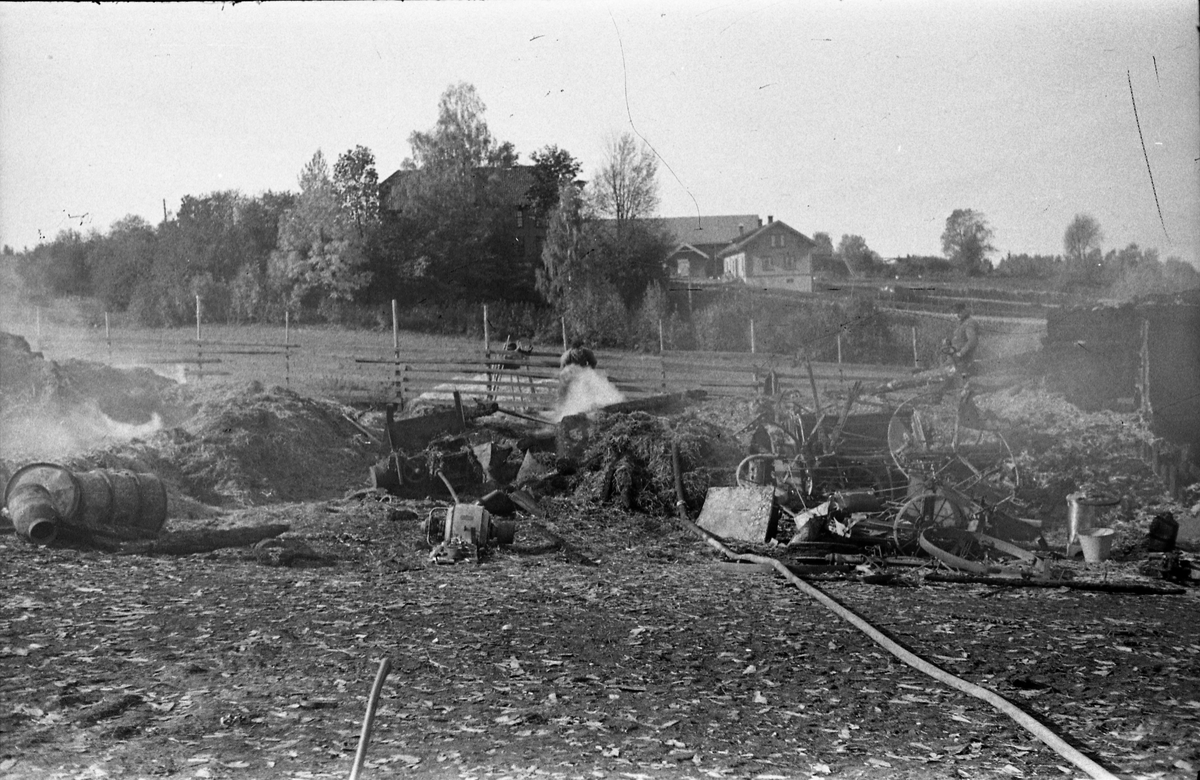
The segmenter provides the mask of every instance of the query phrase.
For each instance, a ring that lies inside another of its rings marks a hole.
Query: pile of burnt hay
[[[654,515],[674,515],[676,498],[672,453],[673,446],[678,448],[685,500],[691,511],[701,506],[709,487],[716,484],[728,484],[741,455],[739,446],[731,432],[691,414],[661,419],[642,412],[604,416],[592,424],[575,487],[576,495]]]
[[[168,495],[178,494],[212,506],[230,508],[329,499],[366,484],[369,466],[379,455],[344,417],[345,407],[329,401],[308,398],[281,387],[265,388],[255,381],[244,385],[180,388],[178,403],[188,402],[185,421],[148,437],[85,453],[70,461],[73,468],[127,469],[155,473],[168,484]]]

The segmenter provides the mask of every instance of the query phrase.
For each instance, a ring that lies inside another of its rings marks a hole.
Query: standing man
[[[979,341],[979,324],[971,315],[966,303],[960,301],[954,304],[953,308],[958,320],[957,325],[949,342],[948,352],[953,360],[957,373],[965,383],[976,374],[976,357]]]
[[[954,436],[954,442],[957,447],[960,426],[975,429],[983,429],[988,425],[973,400],[975,390],[971,381],[978,373],[976,358],[979,342],[979,324],[971,315],[966,303],[959,301],[952,307],[959,321],[948,343],[947,351],[953,362],[957,376],[962,388],[959,394],[957,420]],[[947,380],[946,389],[950,388],[953,378]]]

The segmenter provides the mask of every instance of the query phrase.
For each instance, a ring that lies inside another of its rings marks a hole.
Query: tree
[[[1067,262],[1082,263],[1092,249],[1099,249],[1103,236],[1098,221],[1090,215],[1081,213],[1076,215],[1065,231],[1063,241],[1065,258]]]
[[[815,245],[812,251],[814,255],[819,255],[832,256],[834,253],[834,249],[830,234],[826,232],[815,232],[812,237]]]
[[[374,156],[370,149],[359,145],[340,155],[334,167],[332,183],[342,210],[353,222],[360,238],[365,240],[369,232],[379,223],[379,188]]]
[[[141,216],[129,215],[113,223],[107,236],[95,242],[88,254],[87,261],[94,292],[105,304],[107,311],[122,311],[127,309],[136,291],[149,277],[154,265],[156,242],[155,229]]]
[[[417,278],[425,288],[439,287],[445,294],[486,298],[506,293],[518,252],[514,241],[503,239],[512,232],[512,173],[517,157],[511,144],[495,142],[484,119],[485,107],[472,85],[462,83],[450,86],[440,98],[438,120],[431,130],[411,134],[412,156],[404,161],[392,201],[403,205],[398,211],[390,211],[380,242],[379,260],[396,269],[386,274],[407,287]]]
[[[428,169],[450,169],[464,175],[481,166],[511,167],[517,158],[510,143],[498,144],[492,136],[484,118],[486,108],[472,84],[461,82],[447,88],[440,97],[438,119],[433,129],[425,132],[415,131],[410,135],[409,142],[413,152],[410,167]]]
[[[863,278],[879,276],[886,270],[886,266],[879,255],[868,247],[864,239],[857,235],[842,235],[837,250],[837,256],[845,265],[852,278]]]
[[[322,152],[318,150],[304,167],[299,178],[300,190],[293,208],[288,210],[280,227],[278,248],[272,257],[273,277],[278,290],[286,295],[291,305],[314,305],[323,297],[335,301],[348,301],[371,280],[370,273],[366,271],[363,244],[352,215],[343,207]]]
[[[536,275],[536,289],[555,309],[561,311],[575,288],[585,286],[588,274],[595,268],[591,236],[592,226],[587,203],[578,189],[571,183],[564,183],[560,188],[557,205],[550,214],[546,237],[541,256],[542,264]]]
[[[1171,256],[1164,261],[1163,280],[1171,289],[1180,291],[1200,288],[1200,272],[1191,264],[1176,256]]]
[[[1062,264],[1062,259],[1056,256],[1023,254],[1015,255],[1008,253],[1000,262],[996,268],[996,274],[1001,277],[1035,279],[1049,279],[1055,276]]]
[[[969,209],[955,209],[947,219],[944,231],[941,238],[943,251],[947,258],[962,272],[970,276],[982,275],[991,269],[991,265],[986,256],[995,249],[991,243],[993,232],[982,213]]]
[[[593,194],[595,209],[600,215],[615,220],[618,232],[622,232],[632,221],[652,216],[658,207],[657,175],[657,158],[648,148],[639,150],[633,136],[628,133],[624,133],[610,141],[607,160],[594,177]]]
[[[534,183],[530,186],[527,195],[535,217],[539,219],[546,219],[559,202],[559,191],[563,184],[573,184],[582,168],[582,164],[567,151],[553,145],[548,145],[542,149],[532,153]]]

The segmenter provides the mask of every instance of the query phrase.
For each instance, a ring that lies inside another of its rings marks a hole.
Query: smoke
[[[624,395],[601,373],[593,369],[572,365],[563,369],[559,377],[563,388],[552,419],[556,422],[567,416],[589,412],[604,406],[626,400]]]
[[[75,407],[64,413],[52,413],[47,410],[8,416],[0,420],[0,460],[59,460],[90,450],[148,437],[164,428],[164,423],[160,415],[155,411],[147,422],[136,424],[122,422],[109,417],[93,401]]]

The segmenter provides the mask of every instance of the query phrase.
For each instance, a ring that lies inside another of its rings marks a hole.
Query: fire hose
[[[825,592],[792,573],[782,561],[770,557],[732,551],[719,540],[692,522],[688,516],[684,497],[680,457],[677,445],[672,442],[672,462],[675,486],[677,515],[683,527],[730,559],[771,566],[802,592],[865,634],[876,643],[909,666],[940,682],[987,703],[1008,717],[1064,758],[1096,780],[1119,780],[1116,776],[1073,747],[1043,724],[1011,702],[993,691],[951,674],[922,658],[888,637],[866,620],[839,603]]]

